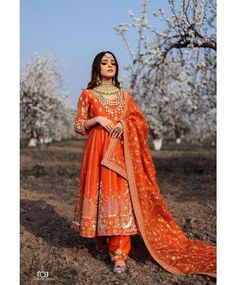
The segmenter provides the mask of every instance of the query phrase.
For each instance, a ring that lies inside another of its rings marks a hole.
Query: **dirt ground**
[[[128,284],[148,285],[163,284],[199,285],[216,284],[216,279],[202,275],[178,276],[165,271],[149,254],[140,235],[132,236],[132,249],[127,261],[129,272],[119,275],[112,274],[112,264],[109,259],[104,261],[96,259],[95,239],[91,238],[87,239],[80,237],[78,233],[73,232],[70,228],[75,202],[76,188],[85,140],[74,139],[52,144],[44,147],[28,148],[22,144],[21,151],[21,179],[20,183],[21,189],[20,214],[21,261],[21,285],[39,284],[43,281],[52,284],[76,285],[115,284],[121,285]],[[164,147],[161,151],[152,151],[153,157],[157,171],[157,180],[163,195],[176,221],[190,238],[197,239],[214,244],[216,243],[216,156],[215,149],[209,149],[181,146],[177,147],[169,145]],[[40,276],[46,276],[48,280],[39,280]]]

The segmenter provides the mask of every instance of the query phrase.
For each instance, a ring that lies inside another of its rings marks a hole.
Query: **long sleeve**
[[[76,116],[74,122],[74,128],[75,132],[83,136],[89,135],[90,129],[86,129],[84,126],[85,121],[88,119],[89,119],[89,99],[88,92],[85,90],[83,90],[79,98],[77,105],[77,111]]]

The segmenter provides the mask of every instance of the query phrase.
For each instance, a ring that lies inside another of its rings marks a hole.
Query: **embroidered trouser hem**
[[[102,252],[104,253],[108,251],[111,259],[114,263],[117,260],[126,260],[131,249],[131,239],[129,235],[115,235],[113,236],[97,236],[96,239],[96,247],[98,252]]]

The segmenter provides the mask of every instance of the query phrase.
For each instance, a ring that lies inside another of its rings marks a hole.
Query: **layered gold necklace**
[[[114,117],[115,115],[115,119],[117,119],[117,115],[120,114],[125,104],[124,100],[121,97],[119,88],[118,88],[112,84],[102,84],[97,86],[93,89],[96,93],[99,100],[102,104],[107,113]],[[109,96],[113,95],[116,94],[117,96],[117,100],[114,101],[106,98],[103,96]],[[118,107],[115,109],[110,107],[113,107],[116,106]]]

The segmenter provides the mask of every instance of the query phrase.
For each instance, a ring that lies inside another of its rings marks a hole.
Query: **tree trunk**
[[[154,149],[156,150],[160,150],[162,146],[162,138],[158,139],[153,139]]]

